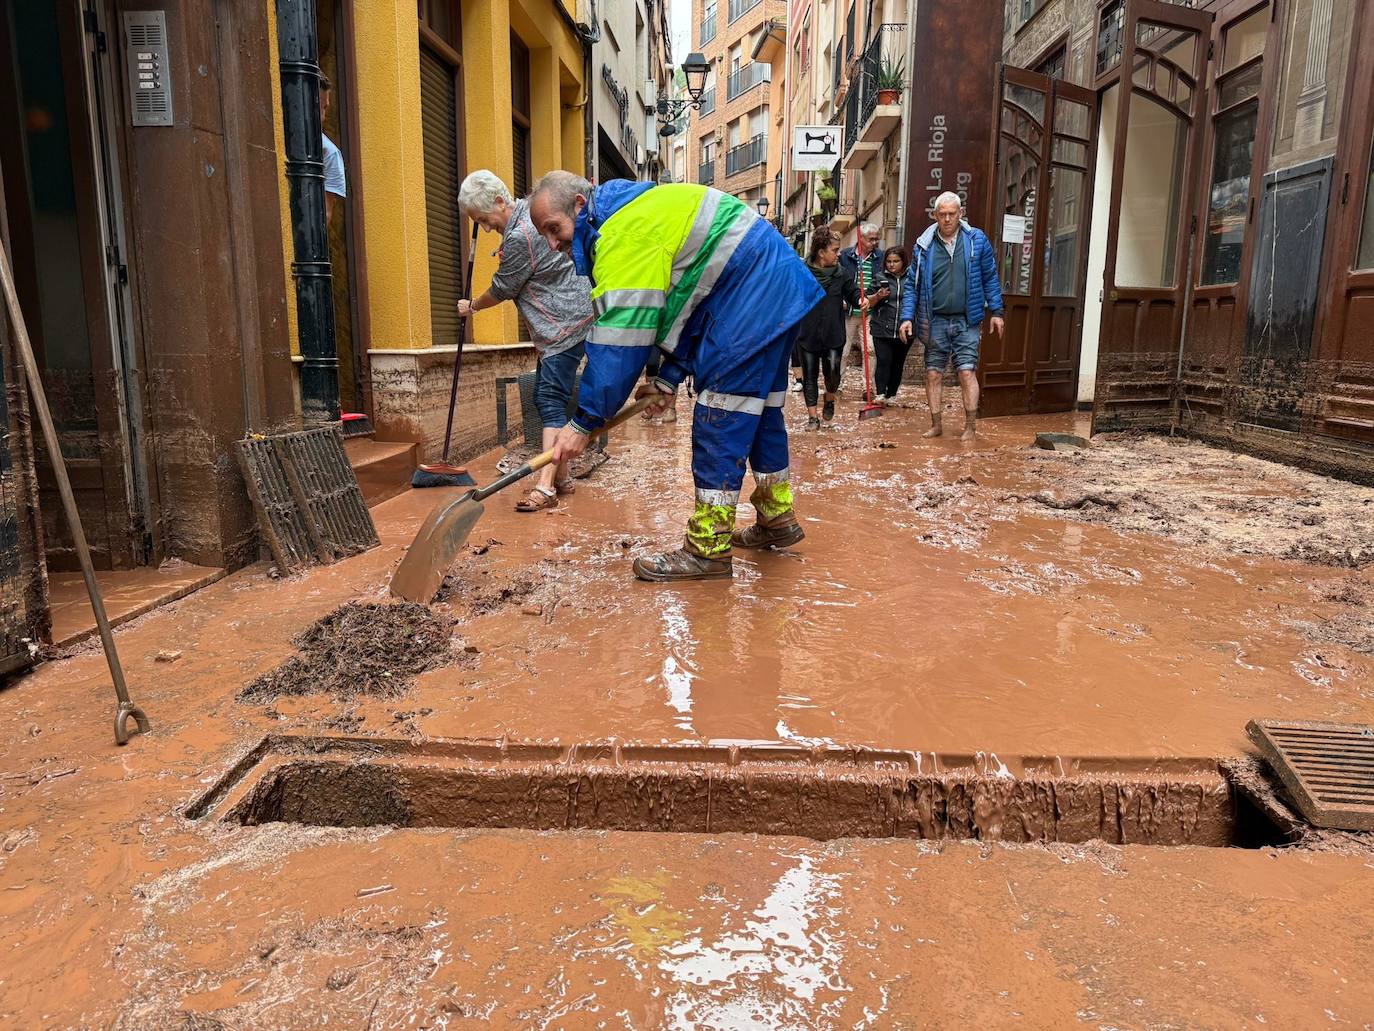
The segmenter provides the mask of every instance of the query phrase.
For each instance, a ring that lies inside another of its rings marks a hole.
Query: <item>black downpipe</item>
[[[315,19],[315,0],[277,0],[277,22],[286,159],[285,168],[289,191],[294,256],[292,273],[295,280],[299,345],[303,360],[300,379],[302,416],[306,425],[340,420],[337,356],[325,200],[321,117],[319,107],[318,44]]]

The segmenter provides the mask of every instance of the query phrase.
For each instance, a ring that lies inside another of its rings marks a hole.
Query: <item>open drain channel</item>
[[[1215,761],[1078,759],[1024,757],[1010,762],[990,756],[777,745],[711,746],[637,746],[625,744],[554,744],[273,735],[266,738],[184,811],[192,819],[211,817],[243,825],[289,822],[307,825],[645,831],[679,833],[752,833],[829,839],[850,837],[952,839],[1234,847],[1277,843],[1279,836],[1233,786]]]

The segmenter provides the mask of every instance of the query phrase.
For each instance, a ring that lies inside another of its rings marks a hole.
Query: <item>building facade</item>
[[[755,206],[760,198],[772,200],[775,192],[769,169],[770,134],[776,138],[774,104],[781,108],[786,95],[780,86],[776,91],[770,82],[771,62],[754,58],[755,45],[786,17],[785,0],[693,0],[692,47],[704,55],[711,66],[700,106],[692,112],[689,128],[688,165],[695,170],[695,182],[714,186]]]
[[[664,161],[654,107],[659,95],[669,87],[670,56],[668,43],[667,0],[600,0],[585,6],[598,31],[592,52],[596,78],[592,91],[595,127],[596,180],[603,181],[615,178],[657,180]]]
[[[1017,0],[1006,5],[996,198],[990,208],[1008,301],[1008,340],[985,374],[1004,384],[994,408],[1011,413],[1092,402],[1097,428],[1172,428],[1364,480],[1374,480],[1374,209],[1371,158],[1374,124],[1374,7],[1354,0],[1223,0],[1168,4],[1128,0]]]
[[[436,457],[442,446],[454,350],[465,349],[455,424],[456,452],[465,455],[495,443],[496,380],[534,367],[534,354],[511,304],[478,313],[460,343],[456,302],[461,298],[471,230],[456,208],[457,187],[470,169],[489,168],[521,196],[539,176],[557,167],[584,173],[588,166],[589,73],[592,32],[571,0],[351,0],[317,0],[322,42],[329,26],[331,2],[338,5],[333,48],[320,47],[322,68],[346,83],[336,104],[350,186],[342,217],[353,226],[340,234],[349,246],[346,272],[335,263],[335,278],[355,285],[348,306],[357,322],[357,377],[370,388],[355,398],[370,417],[380,440],[417,443],[421,461]],[[498,263],[494,239],[480,233],[474,257],[473,294],[484,291]]]

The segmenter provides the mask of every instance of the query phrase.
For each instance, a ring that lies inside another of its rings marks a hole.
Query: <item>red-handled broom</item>
[[[443,450],[439,462],[419,465],[412,477],[411,485],[415,488],[461,486],[475,486],[476,482],[463,466],[448,463],[467,318],[460,315]],[[479,229],[478,224],[474,221],[466,267],[463,297],[470,299],[475,251]]]

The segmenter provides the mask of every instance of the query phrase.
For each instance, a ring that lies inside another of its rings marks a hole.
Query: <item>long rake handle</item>
[[[28,382],[30,398],[39,421],[66,518],[68,523],[118,700],[114,734],[119,745],[128,741],[127,722],[133,719],[139,731],[146,734],[149,730],[149,722],[142,710],[131,702],[109,623],[69,478],[15,288],[9,257],[4,247],[0,245],[0,285],[3,289],[17,346]]]
[[[441,463],[448,464],[452,430],[456,405],[456,398],[462,360],[462,354],[468,316],[460,316],[451,386],[447,419]],[[463,298],[470,300],[476,245],[480,226],[474,220],[464,283]]]
[[[473,501],[481,501],[545,467],[553,462],[554,452],[549,449],[532,458],[521,466],[484,487],[477,488],[472,494]],[[604,425],[603,431],[607,431],[621,425],[649,406],[657,398],[646,396],[623,409]]]

